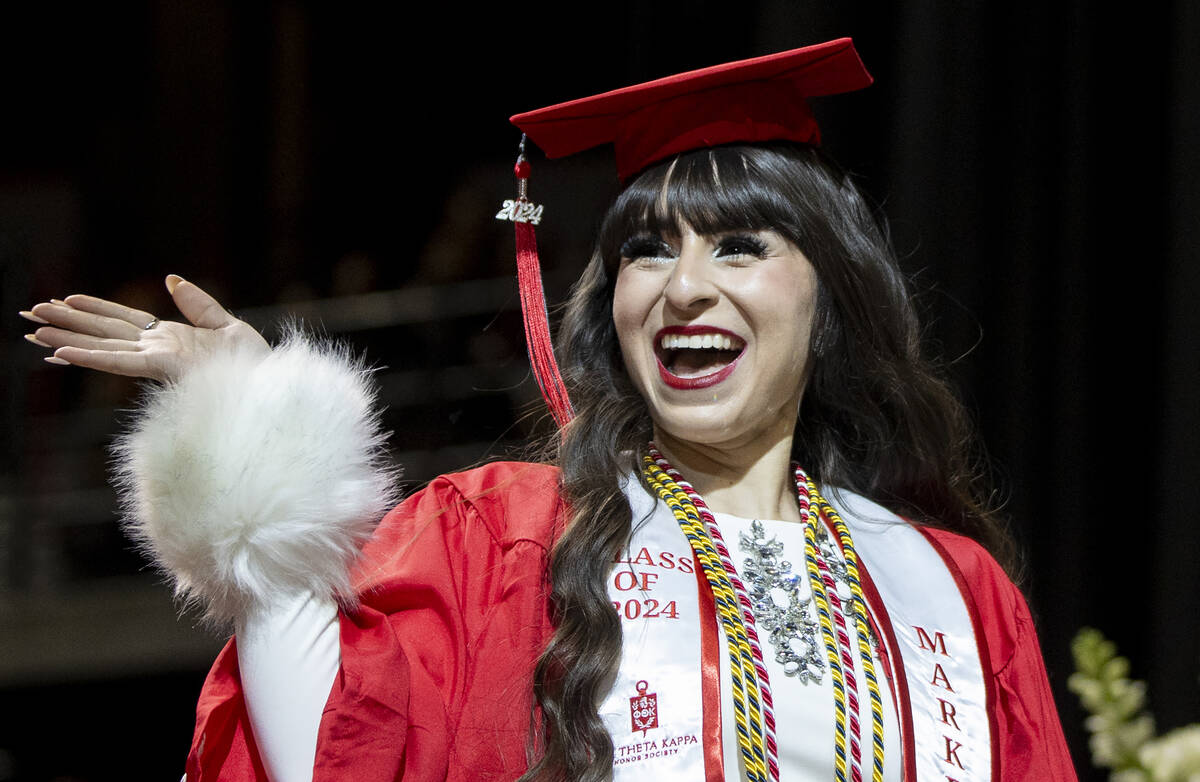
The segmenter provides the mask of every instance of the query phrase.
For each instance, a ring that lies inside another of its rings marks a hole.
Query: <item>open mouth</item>
[[[662,377],[670,386],[678,388],[700,388],[709,386],[724,380],[733,370],[745,347],[745,340],[727,331],[694,326],[688,327],[663,329],[657,334],[655,349]]]

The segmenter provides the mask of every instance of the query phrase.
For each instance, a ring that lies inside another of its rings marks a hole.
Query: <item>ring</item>
[[[159,318],[155,318],[143,327],[143,330],[150,330],[156,327],[159,322]]]

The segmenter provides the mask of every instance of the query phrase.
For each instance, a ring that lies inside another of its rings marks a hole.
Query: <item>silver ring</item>
[[[155,318],[142,328],[147,331],[152,329],[156,327],[160,322],[158,318]]]

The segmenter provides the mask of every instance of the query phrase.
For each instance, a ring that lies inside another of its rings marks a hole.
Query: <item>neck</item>
[[[666,458],[698,492],[711,510],[747,518],[801,521],[796,499],[795,483],[790,461],[792,441],[790,434],[773,441],[769,440],[728,447],[700,445],[672,438],[655,428],[655,443]]]

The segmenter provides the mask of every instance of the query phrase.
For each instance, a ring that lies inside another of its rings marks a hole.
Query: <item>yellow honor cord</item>
[[[867,604],[860,580],[859,562],[848,528],[832,505],[819,494],[815,484],[810,478],[805,481],[809,492],[811,505],[830,520],[839,539],[845,560],[849,584],[853,600],[853,607],[860,658],[870,697],[872,717],[872,782],[882,782],[884,753],[882,701],[869,641],[870,633]]]
[[[726,638],[731,664],[732,691],[738,742],[750,782],[767,782],[765,739],[757,674],[736,593],[691,498],[648,455],[643,457],[644,474],[649,484],[672,512],[692,547],[713,593],[714,601]]]

